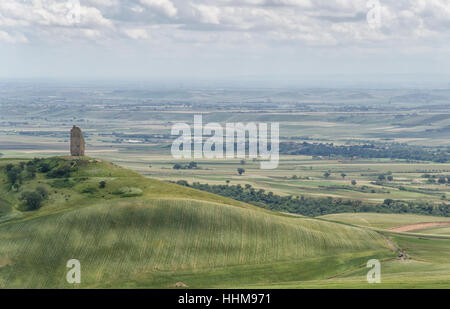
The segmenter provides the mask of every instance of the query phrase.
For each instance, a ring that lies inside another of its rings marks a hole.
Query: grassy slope
[[[348,272],[328,280],[321,280],[299,281],[285,282],[281,284],[276,283],[268,285],[260,284],[250,286],[253,288],[443,288],[448,289],[450,286],[450,241],[447,239],[429,239],[421,237],[407,236],[392,236],[390,240],[394,243],[408,254],[409,259],[405,260],[387,260],[382,262],[381,271],[381,284],[369,284],[365,281],[368,269],[364,267]]]
[[[39,174],[35,180],[24,183],[22,190],[31,189],[38,185],[47,186],[51,193],[50,198],[40,211],[21,214],[14,219],[0,224],[0,287],[71,287],[65,282],[66,262],[73,258],[80,260],[82,267],[82,287],[168,287],[178,281],[184,281],[191,287],[204,287],[261,284],[299,280],[323,279],[362,265],[370,258],[388,258],[394,256],[384,240],[377,232],[318,220],[295,217],[274,213],[218,196],[179,186],[145,178],[135,173],[105,162],[88,161],[82,164],[78,172],[72,175],[73,186],[65,188],[53,188],[50,180]],[[135,197],[120,198],[114,193],[125,187],[137,189],[143,194]],[[13,205],[17,204],[18,193],[9,192],[4,182],[1,186],[2,197]],[[107,180],[107,188],[95,190],[91,193],[82,193],[87,188],[97,188],[100,180]]]

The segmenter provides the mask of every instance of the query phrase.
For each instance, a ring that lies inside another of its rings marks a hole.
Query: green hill
[[[30,161],[0,160],[0,288],[20,287],[33,288],[72,288],[65,280],[67,260],[79,259],[82,269],[82,283],[78,287],[127,287],[168,288],[181,281],[191,287],[227,287],[272,284],[297,281],[326,279],[362,266],[371,258],[388,259],[396,256],[384,237],[375,231],[326,221],[277,213],[204,192],[148,178],[110,163],[92,159],[52,158]],[[46,191],[37,210],[30,210],[23,192],[37,192]],[[19,177],[13,186],[7,172],[14,168]]]

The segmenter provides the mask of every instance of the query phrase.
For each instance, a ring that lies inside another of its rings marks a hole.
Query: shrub
[[[21,201],[23,201],[23,210],[28,211],[38,210],[41,206],[42,200],[43,202],[43,197],[37,192],[30,192],[26,191],[28,192],[23,192],[20,198]]]
[[[49,194],[46,188],[41,186],[40,186],[36,188],[36,192],[39,194],[40,194],[43,199],[47,199]]]
[[[22,183],[22,171],[19,166],[14,166],[11,168],[6,172],[7,178],[8,183],[12,185],[13,187]]]
[[[63,164],[63,165],[51,170],[51,171],[48,172],[47,175],[49,178],[65,178],[70,177],[71,169],[71,167],[67,164]]]

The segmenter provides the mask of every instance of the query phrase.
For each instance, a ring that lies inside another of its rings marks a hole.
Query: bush
[[[17,184],[15,183],[20,183],[22,182],[22,178],[21,174],[22,170],[18,167],[13,166],[12,168],[8,168],[7,166],[7,176],[8,182],[12,185]]]
[[[181,165],[177,163],[177,164],[174,165],[173,168],[174,169],[178,170],[182,168],[182,166]]]
[[[43,202],[43,197],[39,193],[35,191],[36,192],[23,192],[20,198],[20,200],[24,202],[23,203],[22,205],[24,210],[29,211],[38,210],[41,206],[42,200]]]
[[[71,167],[67,164],[65,164],[61,166],[51,170],[51,171],[47,173],[47,176],[50,178],[66,178],[70,177],[71,169]]]
[[[104,189],[106,186],[106,181],[100,181],[99,186],[100,189]]]
[[[47,199],[49,194],[46,188],[41,186],[40,186],[36,188],[36,192],[41,195],[43,199]]]

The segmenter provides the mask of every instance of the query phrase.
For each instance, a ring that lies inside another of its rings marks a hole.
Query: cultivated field
[[[370,258],[392,258],[395,254],[381,235],[373,231],[329,222],[274,213],[252,206],[243,204],[198,191],[154,180],[147,180],[134,173],[103,162],[87,161],[68,180],[76,182],[79,177],[87,178],[83,183],[50,192],[50,197],[39,211],[26,212],[0,224],[1,265],[0,270],[0,286],[5,287],[67,287],[65,280],[66,262],[74,257],[83,264],[83,287],[169,287],[181,278],[194,287],[285,281],[287,272],[289,278],[324,279],[342,271],[357,267]],[[146,192],[134,197],[107,197],[119,188],[135,185],[135,191]],[[51,186],[53,182],[41,176],[25,183],[27,190],[38,184]],[[103,179],[108,179],[106,188],[94,193],[84,190],[86,185],[96,184]],[[70,196],[77,202],[60,202],[59,195]],[[15,203],[18,192],[6,195],[10,203]],[[103,195],[108,202],[98,200],[99,195]],[[184,199],[176,199],[177,191]],[[214,273],[215,283],[210,282]],[[215,197],[215,203],[207,202]],[[268,268],[275,271],[267,274]],[[293,273],[296,268],[299,273]]]
[[[439,207],[445,210],[449,208],[450,90],[370,89],[366,90],[310,89],[148,89],[147,87],[83,86],[63,86],[17,87],[12,85],[0,89],[0,287],[43,287],[72,288],[65,280],[66,261],[79,258],[83,271],[81,288],[172,288],[179,281],[191,288],[223,287],[318,288],[450,288],[450,235],[448,226],[430,224],[450,221],[447,217],[403,214],[411,210],[434,214]],[[192,124],[194,115],[203,115],[203,122],[280,122],[280,166],[274,170],[261,170],[258,160],[244,159],[213,160],[195,159],[196,168],[174,169],[175,165],[185,166],[194,160],[174,160],[169,149],[175,137],[169,133],[176,122]],[[321,216],[314,218],[271,211],[273,204],[238,202],[239,196],[229,198],[170,183],[180,180],[213,185],[249,186],[245,194],[262,189],[269,196],[277,195],[298,201],[302,198],[328,198],[339,203],[351,202],[361,206],[353,210],[364,211],[364,207],[385,205],[384,213],[351,212]],[[85,135],[88,158],[76,160],[68,156],[69,129],[75,124],[81,127]],[[382,284],[370,286],[366,280],[366,262],[373,257],[382,261]],[[44,192],[41,208],[24,209],[28,192]],[[8,174],[11,164],[16,171],[23,164],[17,179]],[[238,168],[246,170],[238,176]],[[417,229],[404,228],[414,224]]]

